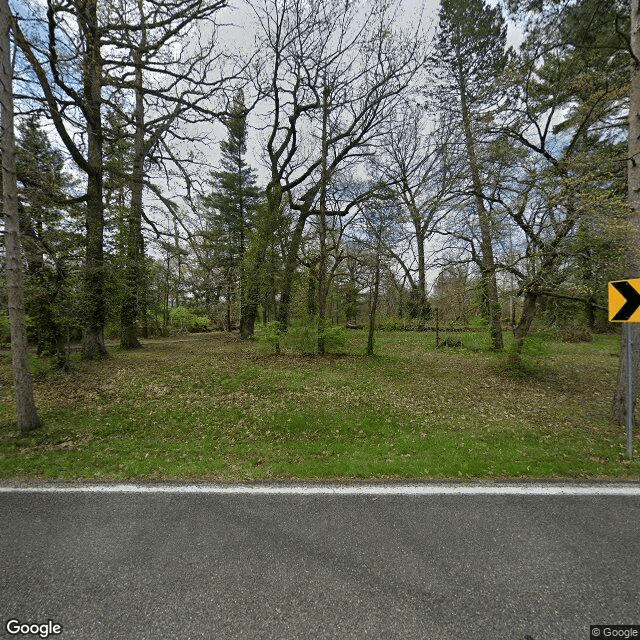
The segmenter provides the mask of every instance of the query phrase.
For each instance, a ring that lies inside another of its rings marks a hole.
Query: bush
[[[560,332],[560,339],[564,342],[572,343],[587,342],[593,342],[593,337],[590,331],[584,327],[571,326],[564,329]]]
[[[301,355],[317,355],[319,332],[317,319],[313,317],[308,317],[304,319],[294,320],[286,332],[281,332],[279,322],[273,322],[256,327],[256,337],[261,344],[265,346],[265,350],[271,352],[277,351],[279,347],[290,350]],[[332,325],[327,320],[322,329],[324,336],[326,353],[342,354],[346,352],[347,334],[346,329],[339,325]]]
[[[343,354],[346,352],[347,334],[346,329],[339,325],[327,325],[324,327],[325,349],[326,352],[337,354]]]
[[[187,330],[194,316],[190,310],[183,306],[179,306],[170,310],[169,315],[171,325],[176,329],[181,330]]]
[[[0,345],[6,346],[10,346],[11,340],[10,324],[8,315],[0,315]],[[27,340],[31,343],[36,341],[36,329],[34,321],[28,314],[24,316],[27,333]]]
[[[377,329],[383,331],[418,330],[418,321],[402,318],[395,316],[382,316],[377,319],[376,324]]]
[[[204,332],[209,330],[210,319],[206,316],[202,316],[194,315],[188,327],[189,332],[195,333],[196,332]]]
[[[192,310],[182,306],[180,306],[170,310],[170,321],[173,328],[179,331],[187,331],[191,332],[206,331],[211,323],[210,319],[206,316],[198,316],[194,314]]]
[[[487,329],[489,326],[488,322],[485,317],[477,316],[470,319],[468,323],[468,327],[476,329]]]
[[[263,348],[260,350],[268,352],[275,352],[279,346],[282,336],[279,323],[274,321],[267,324],[257,326],[255,330],[255,337]]]
[[[318,331],[316,318],[311,317],[310,318],[293,322],[283,337],[284,346],[290,348],[296,353],[303,355],[312,355],[317,353]]]
[[[540,375],[543,371],[541,361],[549,355],[549,348],[545,340],[537,336],[527,336],[524,341],[521,352],[517,353],[515,342],[512,348],[506,351],[500,369],[517,377],[524,377]]]

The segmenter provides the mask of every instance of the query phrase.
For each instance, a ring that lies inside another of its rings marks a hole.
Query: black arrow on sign
[[[626,300],[625,304],[623,306],[615,315],[612,319],[612,321],[626,321],[631,317],[640,306],[640,293],[627,281],[621,281],[617,282],[612,282],[612,284]]]

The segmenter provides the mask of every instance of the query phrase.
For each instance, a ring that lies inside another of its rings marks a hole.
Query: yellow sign
[[[616,281],[608,283],[609,297],[609,322],[640,322],[640,278],[635,279]]]

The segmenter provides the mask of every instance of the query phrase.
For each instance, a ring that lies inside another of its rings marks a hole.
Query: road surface
[[[5,624],[60,624],[62,640],[233,639],[340,639],[589,640],[590,624],[640,624],[640,489],[634,495],[410,494],[253,493],[163,492],[69,492],[9,491],[0,486],[0,612],[3,637],[34,638],[43,636],[10,635]]]

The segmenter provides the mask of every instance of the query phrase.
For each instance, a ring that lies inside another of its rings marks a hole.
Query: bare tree
[[[125,292],[121,310],[121,345],[125,348],[138,348],[138,324],[143,293],[141,285],[144,262],[144,241],[142,233],[144,187],[154,187],[149,181],[149,161],[175,164],[189,187],[191,178],[177,149],[189,138],[195,142],[198,135],[188,131],[204,119],[215,119],[222,113],[212,109],[211,104],[221,90],[226,89],[232,78],[224,76],[222,55],[217,50],[215,14],[226,5],[226,0],[159,1],[155,0],[109,0],[104,42],[109,45],[109,54],[104,61],[106,82],[124,97],[124,104],[133,106],[130,113],[122,109],[118,101],[113,104],[133,130],[133,148],[131,174],[128,178],[132,202],[126,220]]]
[[[285,2],[263,0],[253,6],[259,25],[259,42],[265,54],[257,80],[259,91],[263,92],[268,113],[266,160],[270,178],[266,187],[267,215],[274,221],[284,202],[291,214],[292,231],[284,259],[278,318],[283,330],[288,326],[292,284],[304,229],[310,216],[347,215],[357,204],[371,195],[371,190],[338,198],[329,205],[326,194],[338,173],[347,170],[372,153],[382,134],[384,124],[398,105],[424,61],[422,42],[416,37],[404,37],[394,31],[393,3],[355,3],[290,0]],[[257,310],[256,285],[248,287],[246,335],[250,335]],[[256,235],[254,266],[262,262],[263,244]],[[260,230],[269,233],[269,224],[262,223]],[[322,276],[323,292],[327,280]]]
[[[211,33],[204,36],[199,28],[226,4],[226,0],[150,1],[126,0],[48,0],[46,14],[31,33],[22,32],[23,20],[16,15],[12,18],[19,47],[35,74],[37,82],[25,81],[28,97],[44,104],[62,141],[76,165],[87,176],[86,205],[85,329],[83,339],[84,358],[106,357],[103,334],[105,318],[103,163],[105,135],[103,120],[106,105],[116,110],[124,102],[132,107],[123,111],[134,132],[133,172],[129,177],[132,200],[128,220],[126,275],[127,288],[122,312],[124,346],[137,346],[138,289],[143,249],[141,229],[143,187],[147,184],[175,213],[176,205],[163,197],[158,187],[146,181],[145,166],[151,155],[156,165],[171,164],[190,190],[191,179],[176,150],[187,138],[192,140],[198,135],[181,133],[179,124],[193,127],[206,118],[216,117],[209,103],[214,90],[225,84],[223,74],[217,67],[218,57],[214,54],[215,38]],[[166,142],[169,134],[179,143],[173,145]],[[43,30],[48,36],[44,42],[38,37]]]
[[[4,233],[7,277],[8,309],[11,332],[11,345],[19,428],[23,434],[40,426],[35,404],[29,367],[24,306],[24,292],[21,253],[17,189],[12,78],[13,69],[10,52],[10,11],[7,0],[0,0],[0,84],[1,124],[2,132],[0,152],[2,159],[3,208],[5,229]]]
[[[386,181],[394,186],[393,190],[403,207],[403,214],[399,217],[402,224],[410,227],[405,248],[386,246],[387,253],[396,259],[407,276],[418,321],[422,324],[427,320],[427,291],[426,284],[427,262],[426,256],[427,244],[458,199],[458,191],[462,173],[457,151],[451,141],[452,129],[444,120],[427,122],[427,113],[423,105],[407,103],[400,111],[400,117],[392,123],[385,137],[385,143],[374,159],[373,164],[380,181]],[[407,262],[406,255],[414,255],[415,269]]]

